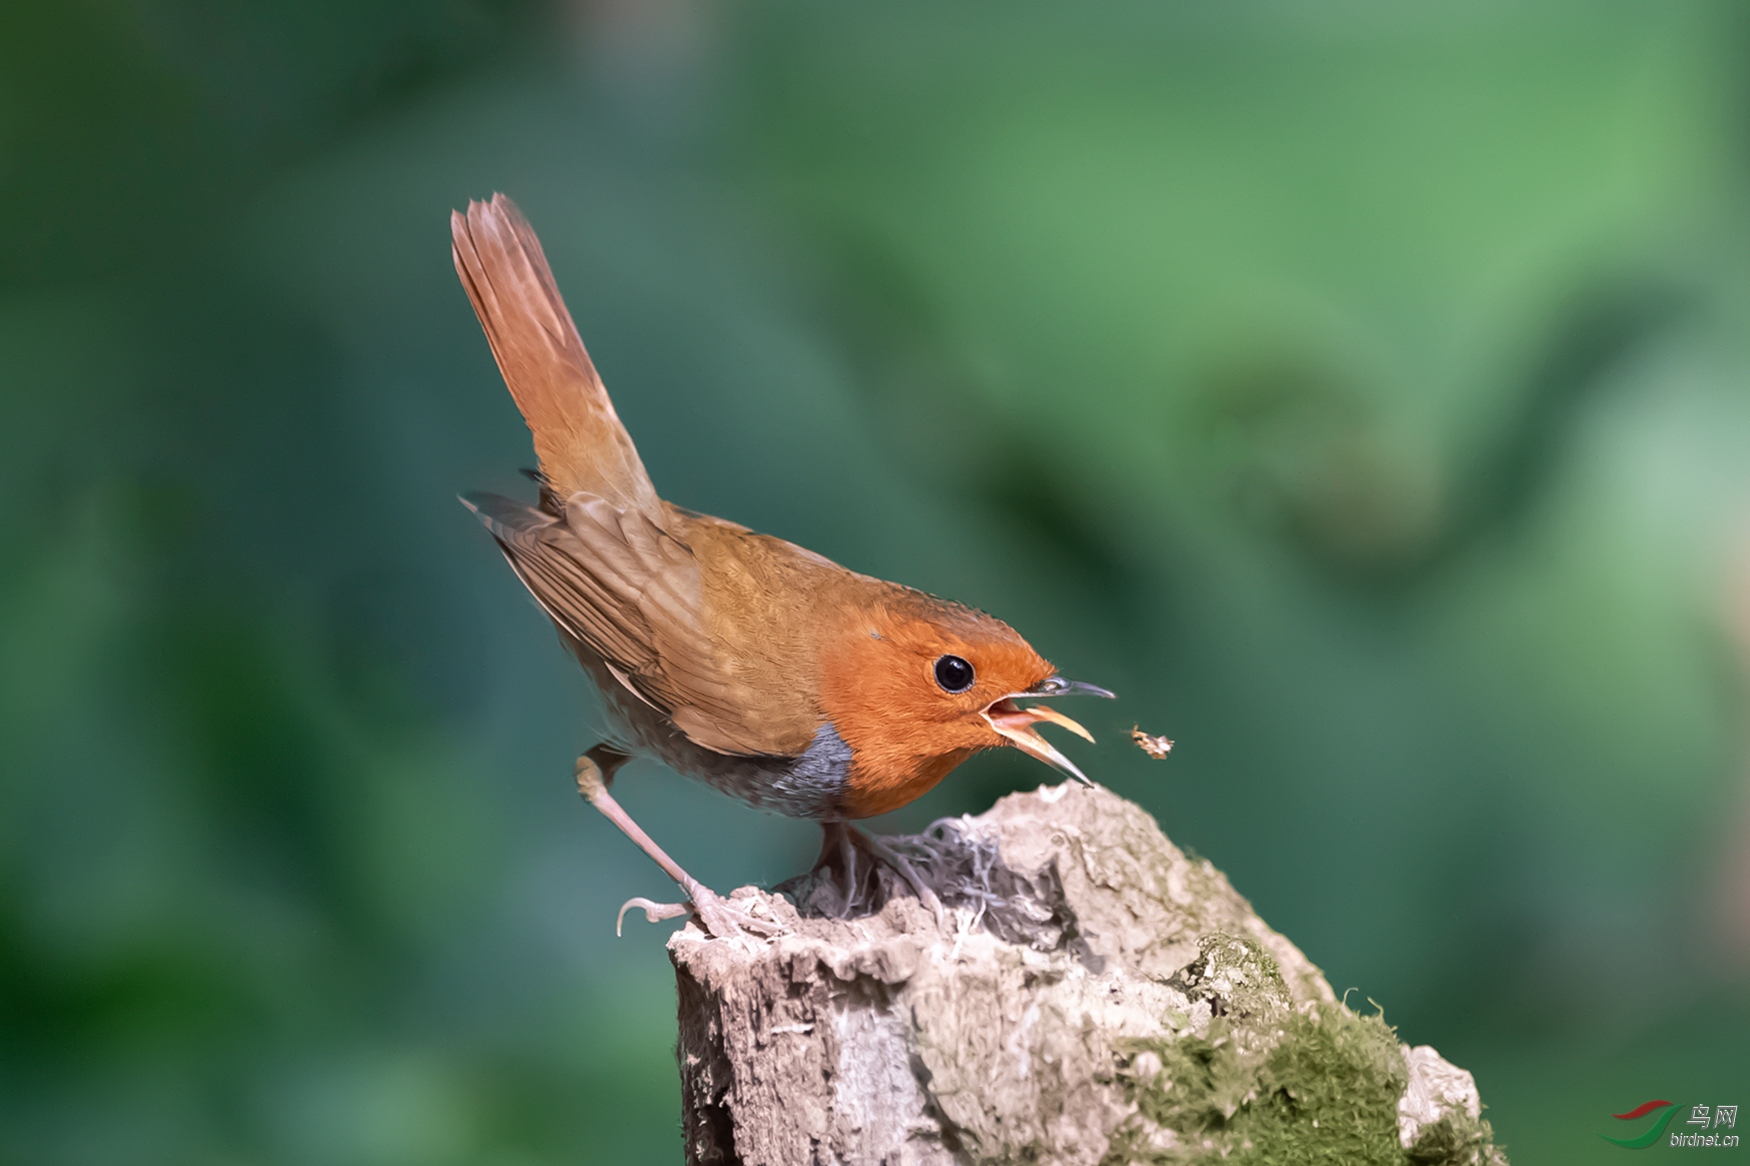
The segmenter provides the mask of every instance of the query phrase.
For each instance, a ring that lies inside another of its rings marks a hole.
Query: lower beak
[[[1083,726],[1054,709],[1038,706],[1023,709],[1015,705],[1012,699],[1005,698],[986,709],[983,714],[993,729],[1024,752],[1071,775],[1083,783],[1092,786],[1093,782],[1068,759],[1033,729],[1034,724],[1043,721],[1059,724],[1092,743],[1094,738]]]

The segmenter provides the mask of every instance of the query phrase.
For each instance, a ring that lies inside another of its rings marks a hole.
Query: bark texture
[[[1502,1164],[1471,1078],[1429,1049],[1404,1047],[1380,1017],[1362,1017],[1338,1002],[1321,972],[1287,939],[1269,928],[1207,860],[1187,858],[1142,809],[1105,790],[1065,784],[1005,798],[983,816],[941,821],[920,837],[890,839],[944,904],[936,913],[885,868],[796,880],[772,894],[745,887],[732,896],[739,906],[790,925],[776,940],[710,940],[689,924],[668,944],[678,981],[683,1118],[688,1162],[760,1166],[945,1166],[975,1163],[1359,1163]]]

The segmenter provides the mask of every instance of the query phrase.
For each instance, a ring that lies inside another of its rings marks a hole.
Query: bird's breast
[[[849,820],[871,817],[900,808],[928,792],[954,769],[978,751],[980,747],[967,747],[926,755],[898,755],[885,759],[878,754],[857,756],[842,798],[845,810],[844,817]]]

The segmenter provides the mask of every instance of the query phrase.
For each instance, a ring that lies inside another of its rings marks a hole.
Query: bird
[[[823,852],[864,850],[898,868],[921,898],[928,897],[902,856],[849,825],[920,798],[976,752],[1014,747],[1090,785],[1088,777],[1034,728],[1049,721],[1093,741],[1085,728],[1047,705],[1019,706],[1021,699],[1114,694],[1095,685],[1067,680],[1009,624],[974,608],[854,571],[788,541],[676,505],[659,497],[582,341],[532,227],[510,198],[497,194],[451,215],[453,261],[504,380],[533,437],[539,500],[533,506],[489,493],[462,496],[604,699],[608,737],[578,758],[574,772],[583,797],[646,852],[685,893],[687,904],[628,900],[653,921],[691,913],[713,938],[773,933],[779,926],[740,909],[693,878],[633,821],[609,791],[617,769],[633,756],[649,757],[755,807],[824,825]]]

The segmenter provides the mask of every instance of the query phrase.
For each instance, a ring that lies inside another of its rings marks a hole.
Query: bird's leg
[[[822,852],[813,869],[817,870],[837,864],[842,866],[844,875],[844,914],[848,914],[855,902],[859,888],[857,873],[857,852],[862,851],[873,865],[885,865],[902,879],[925,906],[929,907],[940,921],[945,915],[939,898],[904,854],[883,839],[867,834],[846,822],[822,822],[824,834]]]
[[[843,877],[841,892],[842,906],[838,916],[842,918],[848,916],[857,898],[858,878],[856,867],[856,849],[851,839],[851,828],[846,823],[837,821],[823,821],[823,846],[812,871],[830,870],[836,866]]]
[[[934,890],[926,883],[906,856],[881,837],[869,834],[847,825],[845,830],[852,845],[867,851],[873,859],[885,864],[894,871],[907,883],[921,903],[930,909],[940,923],[945,919],[944,908]]]
[[[745,929],[772,935],[783,929],[775,923],[757,918],[729,906],[727,902],[689,875],[646,834],[607,791],[614,772],[628,759],[628,755],[607,745],[598,745],[577,759],[576,778],[580,794],[631,839],[683,889],[691,903],[691,909],[709,933],[718,938],[741,936]],[[640,907],[650,922],[679,917],[690,910],[686,904],[660,904],[638,896],[622,905],[615,924],[618,935],[626,911]]]

